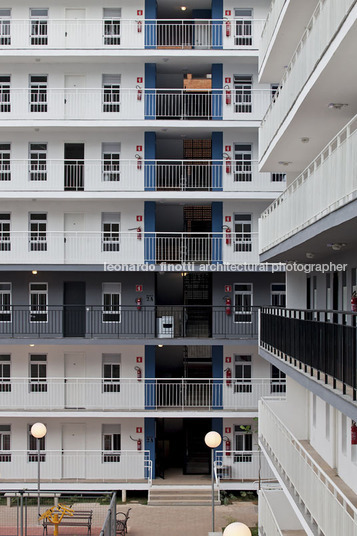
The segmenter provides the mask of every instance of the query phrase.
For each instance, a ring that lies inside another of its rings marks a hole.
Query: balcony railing
[[[33,20],[21,20],[2,17],[0,32],[0,49],[7,50],[25,49],[36,50],[60,49],[67,50],[75,49],[102,50],[141,50],[145,48],[198,50],[217,49],[257,49],[264,21],[259,19],[241,19],[237,18],[208,20],[173,19],[169,20],[143,20],[141,16],[135,20],[110,17],[104,20],[86,19],[72,20],[44,19],[41,23],[41,35],[35,35],[33,31]],[[229,19],[229,35],[225,27]]]
[[[283,8],[287,0],[273,0],[270,5],[270,7],[267,18],[265,22],[260,43],[259,63],[261,67],[267,53],[267,50],[271,42],[272,37],[277,23]]]
[[[260,248],[262,252],[266,251],[334,211],[355,199],[357,195],[357,118],[356,115],[323,150],[313,162],[294,181],[266,210],[261,216],[260,225]]]
[[[146,481],[150,486],[152,475],[152,463],[150,459],[149,451],[124,450],[118,451],[96,450],[43,450],[40,455],[41,465],[41,479],[42,483],[49,482],[74,481],[117,482]],[[2,481],[6,482],[22,481],[37,482],[38,458],[37,451],[13,450],[1,450],[0,454]]]
[[[347,16],[356,0],[320,0],[312,16],[289,64],[286,69],[282,80],[271,104],[263,120],[260,132],[260,154],[264,156],[272,140],[291,109],[304,86],[341,25]]]
[[[268,464],[267,460],[261,451],[237,451],[233,450],[225,451],[216,451],[215,456],[215,462],[218,479],[221,481],[233,480],[237,482],[257,482],[257,488],[260,481],[269,480],[275,479],[273,473]]]
[[[267,401],[261,400],[259,404],[260,441],[270,457],[282,479],[286,479],[296,494],[297,499],[304,508],[304,513],[310,515],[317,532],[329,536],[335,536],[341,532],[342,526],[344,536],[355,536],[357,529],[357,509],[305,449],[301,443],[290,431],[273,411]]]
[[[264,534],[268,534],[272,536],[284,536],[284,534],[280,528],[277,520],[272,509],[265,491],[261,489],[258,493],[259,500],[258,501],[258,509],[259,513],[258,515],[259,521],[259,525],[262,529]],[[303,532],[302,531],[301,536],[302,536]]]
[[[2,88],[0,95],[0,121],[17,120],[25,121],[42,120],[64,120],[68,121],[75,120],[126,121],[150,119],[173,120],[261,120],[270,102],[270,90],[254,89],[248,91],[244,89],[232,90],[233,98],[231,104],[223,106],[223,98],[226,90],[222,89],[190,91],[182,88],[174,89],[155,89],[114,87],[102,88],[80,88],[76,89],[54,88],[42,88],[37,89],[13,88],[7,86]]]
[[[8,306],[2,305],[0,313],[0,338],[35,337],[42,338],[63,337],[110,338],[116,339],[125,338],[232,338],[257,339],[257,308],[249,307],[243,309],[238,307],[232,307],[228,315],[225,306],[144,306],[92,306],[71,305],[57,306],[47,305],[30,308],[29,306]]]
[[[142,232],[142,228],[138,227],[134,232],[115,232],[111,234],[104,232],[50,232],[42,231],[38,233],[7,231],[0,232],[0,264],[15,263],[29,264],[34,262],[49,264],[126,264],[197,263],[207,264],[224,262],[229,263],[258,263],[258,233],[226,233],[223,241],[223,232],[213,233],[194,233]]]
[[[158,379],[144,378],[120,378],[115,379],[101,378],[13,378],[0,379],[0,401],[1,411],[9,412],[15,410],[29,411],[40,410],[121,411],[171,409],[186,411],[202,409],[207,410],[216,409],[237,410],[242,409],[257,410],[260,397],[278,393],[282,397],[285,390],[285,381],[266,378],[239,379],[207,378],[162,378]]]
[[[9,159],[0,162],[0,183],[2,191],[116,191],[141,192],[146,190],[163,191],[275,191],[283,191],[285,180],[274,181],[270,173],[259,173],[257,161],[223,160],[157,160],[119,159],[114,161],[102,160],[52,160],[39,161]]]
[[[357,397],[357,369],[356,328],[356,315],[348,312],[288,309],[269,307],[263,307],[261,311],[260,326],[261,324],[260,339],[261,347],[278,356],[284,360],[331,386],[342,390],[343,394],[350,394],[355,401]]]

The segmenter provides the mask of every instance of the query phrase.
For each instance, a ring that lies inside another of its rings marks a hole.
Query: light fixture
[[[285,166],[287,166],[293,162],[287,161],[279,161],[278,164]]]
[[[32,274],[35,275],[37,275],[38,274],[37,270],[32,270]]]
[[[239,522],[235,522],[228,525],[223,532],[223,536],[252,536],[252,534],[250,530],[245,524]]]
[[[343,107],[347,107],[349,105],[346,103],[329,103],[328,106],[329,109],[334,109],[339,110],[343,108]]]
[[[159,348],[162,348],[164,346],[162,345],[158,345]]]
[[[40,440],[46,435],[47,429],[45,425],[41,422],[37,422],[31,426],[31,431],[30,429],[31,434],[37,441],[38,474],[38,490],[37,488],[38,494],[38,519],[40,516],[40,476],[41,448],[41,444]]]
[[[218,447],[221,443],[222,439],[221,435],[215,431],[210,431],[205,435],[204,440],[205,444],[211,449],[211,482],[212,516],[212,533],[216,532],[215,531],[215,511],[214,506],[215,508],[214,485],[214,449]]]
[[[309,252],[306,253],[306,258],[311,259],[313,259],[315,255],[313,254],[315,253]]]
[[[180,6],[180,10],[182,11],[186,11],[187,10],[187,6]]]
[[[31,347],[32,347],[36,346],[33,344],[28,345]]]
[[[308,143],[310,140],[310,138],[308,137],[302,137],[301,140],[302,143]]]
[[[346,243],[330,243],[326,245],[328,246],[326,247],[330,247],[335,251],[340,251],[342,248],[346,246]]]
[[[187,276],[187,273],[186,272],[182,272],[181,275],[183,277]]]

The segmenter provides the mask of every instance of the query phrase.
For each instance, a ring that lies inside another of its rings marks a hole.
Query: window
[[[29,213],[29,235],[30,251],[47,251],[47,213]]]
[[[0,283],[0,322],[11,322],[12,318],[11,317],[11,283]]]
[[[103,393],[116,393],[120,392],[120,361],[121,359],[119,354],[102,354],[103,372]]]
[[[11,385],[10,381],[11,375],[11,357],[10,355],[6,355],[2,354],[4,355],[0,355],[0,392],[11,392]]]
[[[29,148],[29,177],[30,181],[47,181],[47,143],[30,143]]]
[[[117,323],[121,321],[120,313],[121,297],[121,283],[103,283],[102,288],[102,296],[103,310],[102,321],[105,322],[117,322]]]
[[[252,46],[252,9],[235,9],[235,45],[240,46]]]
[[[236,425],[234,428],[234,435],[235,451],[238,451],[234,456],[234,462],[252,462],[252,455],[251,455],[253,440],[253,436],[250,425]]]
[[[31,435],[31,430],[32,424],[28,425],[28,462],[38,462],[38,439]],[[39,440],[40,451],[45,451],[46,447],[46,436],[45,436]],[[46,462],[46,454],[40,452],[40,462]]]
[[[103,74],[102,78],[103,92],[103,112],[120,112],[120,88],[121,76],[113,74]]]
[[[120,45],[120,28],[121,8],[103,8],[103,23],[104,27],[103,31],[104,41],[104,45]]]
[[[30,355],[30,392],[36,393],[41,392],[47,392],[47,355]]]
[[[243,393],[252,393],[251,376],[251,355],[235,355],[235,371],[234,392]]]
[[[273,83],[275,84],[271,84],[271,100],[274,102],[279,93],[280,85],[279,83]]]
[[[284,173],[271,173],[271,182],[286,182],[286,174]]]
[[[48,108],[47,99],[47,86],[48,82],[47,79],[47,75],[30,75],[30,112],[47,112]]]
[[[234,94],[235,98],[234,102],[235,106],[235,113],[252,113],[252,76],[242,75],[244,76],[234,75]]]
[[[48,312],[47,308],[48,298],[48,288],[47,283],[30,283],[30,322],[47,322],[48,318]]]
[[[248,182],[252,181],[252,150],[250,145],[235,144],[234,149],[234,158],[235,162],[234,167],[234,182]]]
[[[102,251],[120,251],[120,213],[102,213]]]
[[[0,425],[0,462],[11,462],[11,453],[9,452],[11,449],[11,425]]]
[[[252,250],[251,218],[251,214],[234,214],[234,252],[251,252]]]
[[[121,438],[121,432],[120,425],[112,424],[114,425],[109,424],[107,425],[103,425],[102,429],[103,445],[103,450],[102,457],[103,463],[114,462],[120,462]]]
[[[102,180],[105,182],[116,182],[120,181],[120,143],[102,143]]]
[[[0,78],[0,112],[6,113],[11,112],[11,100],[10,89],[11,77],[8,75],[1,75]]]
[[[42,9],[30,9],[30,45],[48,45],[48,9],[40,8]]]
[[[0,251],[10,251],[11,249],[11,240],[10,242],[11,236],[10,232],[11,228],[11,215],[8,213],[0,213]]]
[[[271,304],[272,306],[281,307],[286,307],[286,287],[285,283],[274,283],[276,284],[271,284]]]
[[[0,9],[0,45],[11,45],[11,9]]]
[[[236,283],[234,286],[234,322],[252,322],[252,313],[251,313],[253,293],[253,285],[249,283],[247,284],[243,284]]]
[[[284,373],[279,369],[273,365],[271,365],[271,393],[285,393],[286,391],[286,374]]]
[[[10,181],[11,179],[11,162],[10,158],[11,154],[11,144],[7,143],[0,143],[0,181]]]

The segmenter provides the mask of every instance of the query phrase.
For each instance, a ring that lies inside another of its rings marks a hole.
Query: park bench
[[[62,527],[66,526],[67,527],[87,527],[87,534],[91,535],[92,520],[93,514],[93,510],[75,510],[72,515],[64,515],[64,516],[59,526]],[[54,526],[51,522],[44,518],[43,523],[43,535],[48,535],[48,526]]]
[[[127,522],[128,524],[129,514],[131,508],[129,508],[126,513],[122,512],[117,512],[116,516],[116,535],[123,536],[125,536],[128,531]],[[121,518],[117,516],[125,516]]]

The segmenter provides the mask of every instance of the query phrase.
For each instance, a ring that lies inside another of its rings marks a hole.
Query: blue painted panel
[[[213,384],[213,388],[212,405],[213,409],[223,409],[223,352],[223,346],[212,346],[212,368]]]
[[[222,248],[223,228],[222,230],[223,222],[223,206],[222,202],[213,202],[212,205],[212,264],[221,264],[223,259],[222,258]]]
[[[156,29],[157,9],[156,0],[145,0],[145,49],[156,49],[157,42],[156,35]]]
[[[148,120],[156,119],[156,98],[155,94],[156,82],[156,64],[150,63],[145,63],[145,92],[144,109],[145,119]]]
[[[156,151],[156,132],[145,132],[144,162],[144,189],[147,191],[155,191],[156,185],[156,169],[155,165]]]
[[[223,0],[212,0],[212,49],[223,49]]]
[[[151,264],[155,264],[156,255],[155,252],[155,238],[156,216],[156,203],[153,201],[145,201],[144,210],[145,235],[144,242],[144,259],[145,263]]]
[[[222,90],[223,86],[223,64],[212,64],[212,120],[222,120],[223,117],[222,112],[222,106],[223,94]]]
[[[152,478],[155,479],[155,418],[144,418],[144,429],[145,437],[144,444],[145,450],[149,450],[149,454],[152,464]],[[147,471],[144,477],[148,477]]]
[[[212,132],[212,159],[213,163],[212,176],[212,190],[217,191],[223,191],[223,185],[222,181],[223,171],[222,169],[223,165],[222,161],[223,157],[223,132]]]

